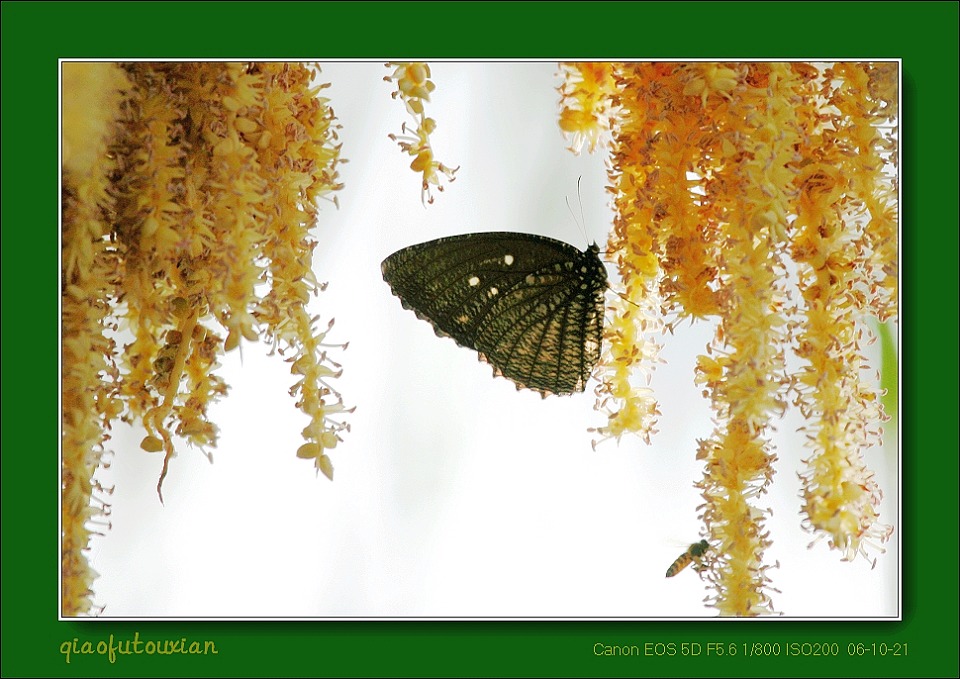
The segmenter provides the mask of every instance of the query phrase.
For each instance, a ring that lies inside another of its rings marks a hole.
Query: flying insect
[[[676,575],[692,563],[695,563],[695,569],[699,570],[704,555],[709,548],[709,544],[706,540],[702,540],[697,543],[691,544],[687,550],[676,559],[666,571],[666,577],[669,578]]]

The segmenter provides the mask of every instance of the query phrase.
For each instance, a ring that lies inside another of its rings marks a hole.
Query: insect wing
[[[581,392],[600,355],[606,273],[595,245],[583,252],[561,241],[535,235],[503,232],[467,234],[440,239],[404,248],[383,261],[382,275],[404,306],[431,323],[438,335],[452,337],[458,344],[479,351],[480,357],[520,387],[536,390],[543,394]]]

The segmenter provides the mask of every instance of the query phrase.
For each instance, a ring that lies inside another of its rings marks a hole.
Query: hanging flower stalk
[[[436,160],[430,140],[430,136],[436,128],[436,120],[425,115],[425,103],[430,100],[430,93],[436,89],[435,83],[429,80],[431,74],[429,64],[422,62],[390,62],[385,65],[394,69],[392,75],[383,77],[385,82],[396,82],[398,89],[392,93],[393,98],[403,100],[408,113],[414,118],[414,124],[409,128],[405,122],[402,126],[403,135],[390,134],[388,138],[398,143],[402,151],[413,157],[410,168],[422,175],[421,199],[425,204],[433,203],[434,199],[431,193],[431,186],[436,186],[441,193],[444,189],[441,183],[442,176],[452,183],[459,168],[451,168]]]
[[[585,139],[596,138],[596,116],[584,115],[590,105],[597,111],[614,110],[609,167],[616,216],[610,242],[629,297],[644,311],[658,304],[660,319],[716,319],[716,335],[697,363],[696,379],[713,406],[717,427],[696,453],[705,463],[702,516],[713,554],[707,576],[716,591],[710,601],[723,615],[754,615],[773,610],[763,554],[771,539],[763,521],[768,510],[756,504],[772,480],[775,454],[769,438],[772,421],[783,414],[791,389],[807,422],[808,439],[815,451],[804,474],[805,522],[849,558],[889,536],[890,529],[877,523],[878,490],[862,460],[863,451],[879,441],[878,423],[884,419],[877,394],[858,378],[866,363],[860,353],[868,331],[861,325],[867,312],[884,319],[896,315],[896,192],[888,169],[896,153],[889,127],[895,117],[896,77],[887,64],[840,64],[826,71],[804,64],[634,64],[606,64],[615,84],[583,96],[584,83],[610,82],[597,76],[597,64],[563,66],[561,129]],[[634,361],[649,369],[655,357],[644,335],[657,325],[646,315],[622,306],[612,321],[600,392],[610,423],[600,431],[619,438],[629,420],[642,437],[650,435],[649,420],[621,418],[631,400],[651,395],[631,387],[630,371],[617,369]],[[784,361],[788,346],[809,365],[789,375]],[[791,266],[799,270],[800,302],[791,302]],[[628,323],[635,325],[636,346],[621,341]],[[570,120],[581,121],[583,130],[570,129]]]
[[[92,533],[108,525],[107,490],[96,485],[93,475],[103,461],[104,445],[110,438],[109,431],[121,408],[117,395],[118,376],[115,342],[103,332],[114,325],[108,300],[116,296],[115,273],[119,265],[108,241],[108,221],[114,205],[108,177],[118,169],[114,159],[107,152],[107,141],[118,133],[116,118],[122,98],[121,91],[130,86],[123,71],[111,64],[63,64],[63,206],[61,304],[62,436],[61,521],[62,614],[69,617],[87,613],[92,609],[92,584],[96,577],[84,554]]]
[[[227,386],[215,372],[220,356],[247,341],[265,339],[290,362],[298,381],[290,389],[309,420],[298,456],[313,459],[317,469],[332,479],[333,468],[327,453],[341,439],[343,402],[330,383],[341,371],[331,358],[306,303],[321,289],[310,268],[315,243],[308,234],[316,222],[319,199],[338,189],[336,165],[340,161],[333,112],[310,83],[316,72],[300,64],[138,63],[119,67],[113,64],[71,65],[64,70],[63,341],[63,612],[67,616],[89,610],[89,584],[95,575],[79,565],[87,539],[82,528],[90,516],[91,479],[113,420],[119,417],[146,427],[143,450],[165,453],[157,489],[159,493],[178,438],[202,449],[216,444],[217,427],[207,416],[209,404],[226,393]],[[95,108],[70,103],[90,73],[101,74]],[[103,121],[97,134],[77,135],[70,130],[87,127],[92,111]],[[133,338],[118,351],[113,338],[118,328]],[[93,158],[80,167],[75,158]]]
[[[611,157],[611,166],[622,169],[611,190],[615,194],[616,212],[613,232],[608,243],[607,255],[615,255],[619,272],[632,271],[632,276],[623,276],[625,293],[611,304],[612,319],[604,327],[603,355],[598,368],[597,408],[607,414],[608,424],[595,429],[601,440],[618,439],[626,432],[636,433],[649,443],[659,415],[658,404],[647,386],[636,386],[634,382],[638,375],[645,375],[648,382],[659,356],[660,345],[652,338],[663,326],[658,313],[659,299],[656,289],[656,278],[659,272],[655,244],[657,237],[649,204],[641,200],[625,200],[621,196],[640,196],[649,179],[643,168],[630,164],[627,158]],[[591,153],[610,130],[616,108],[616,64],[594,63],[560,64],[564,80],[560,88],[561,100],[560,128],[571,139],[570,150],[577,154],[586,142]],[[644,126],[625,123],[617,128],[624,148],[643,147]]]
[[[796,178],[800,192],[792,256],[800,266],[800,288],[805,302],[803,322],[797,330],[797,354],[808,363],[795,378],[797,404],[809,423],[805,428],[811,455],[802,474],[804,510],[809,529],[838,549],[848,561],[887,540],[893,529],[878,522],[878,509],[883,494],[863,458],[863,451],[883,443],[879,423],[886,419],[878,394],[859,379],[868,366],[860,348],[875,340],[862,321],[866,311],[882,319],[896,315],[897,276],[896,247],[896,192],[890,175],[896,156],[890,137],[879,134],[895,113],[896,91],[889,90],[891,64],[838,64],[824,72],[820,92],[837,113],[826,116],[806,116],[804,157],[810,160]]]

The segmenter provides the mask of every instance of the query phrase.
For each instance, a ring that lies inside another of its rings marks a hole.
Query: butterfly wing
[[[600,355],[606,273],[595,245],[583,251],[561,241],[528,234],[502,232],[468,234],[440,239],[404,248],[387,258],[382,265],[383,277],[404,306],[432,324],[438,335],[452,337],[458,344],[475,350],[500,374],[514,381],[519,388],[529,388],[544,394],[581,392]]]

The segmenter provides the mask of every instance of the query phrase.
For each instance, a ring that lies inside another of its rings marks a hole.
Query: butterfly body
[[[581,392],[600,356],[603,322],[603,297],[608,277],[595,244],[583,251],[561,241],[536,235],[507,232],[467,234],[438,239],[404,248],[383,260],[382,275],[404,306],[432,324],[437,335],[453,338],[459,345],[478,351],[480,358],[493,366],[495,373],[509,378],[520,388],[534,389],[543,395]]]
[[[683,570],[692,563],[696,562],[699,565],[704,555],[709,548],[709,544],[705,539],[690,545],[688,549],[673,562],[666,572],[666,577],[673,577]]]

